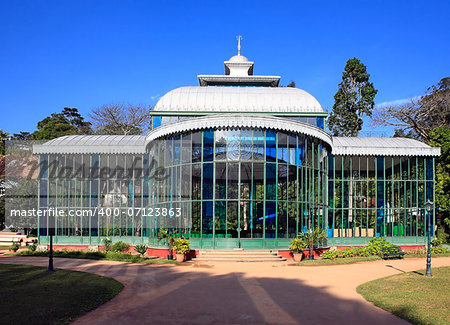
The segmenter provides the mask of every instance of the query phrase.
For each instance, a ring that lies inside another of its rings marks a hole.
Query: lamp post
[[[53,262],[53,229],[51,228],[49,229],[50,241],[49,257],[48,270],[49,271],[54,271]]]
[[[431,219],[431,213],[433,210],[433,202],[429,200],[425,203],[425,207],[427,219],[427,229],[428,233],[427,242],[427,261],[425,277],[426,276],[432,277],[431,268]]]

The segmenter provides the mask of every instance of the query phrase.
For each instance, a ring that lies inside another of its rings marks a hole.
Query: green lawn
[[[121,283],[113,279],[83,272],[69,271],[58,269],[54,272],[48,272],[46,268],[22,265],[0,264],[0,284],[1,292],[0,315],[0,324],[65,324],[108,301],[121,291],[123,287]]]
[[[109,253],[97,252],[71,251],[61,251],[54,251],[54,257],[87,259],[121,261],[134,263],[157,264],[180,264],[174,260],[169,260],[165,259],[157,258],[140,257],[139,255],[134,255],[127,253],[107,252]],[[48,252],[37,252],[24,251],[16,253],[8,254],[6,255],[19,256],[35,256],[48,257]]]
[[[357,291],[367,300],[374,303],[375,305],[400,317],[414,324],[449,324],[450,316],[450,267],[432,268],[433,278],[423,276],[426,270],[422,270],[415,272],[411,272],[375,280],[358,286]]]

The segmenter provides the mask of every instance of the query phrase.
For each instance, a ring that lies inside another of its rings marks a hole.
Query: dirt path
[[[55,259],[55,268],[84,271],[115,278],[126,286],[124,290],[112,300],[95,310],[78,319],[75,324],[274,324],[406,324],[408,323],[366,302],[356,291],[357,285],[377,278],[425,268],[425,258],[384,261],[378,261],[347,265],[305,267],[291,266],[287,263],[273,264],[267,263],[244,263],[205,265],[184,264],[179,266],[169,265],[144,265],[119,262],[72,259]],[[36,257],[0,257],[0,263],[23,264],[47,266],[47,259]],[[433,258],[432,267],[450,266],[450,257],[444,258]]]

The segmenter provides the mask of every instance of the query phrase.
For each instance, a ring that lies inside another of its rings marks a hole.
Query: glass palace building
[[[225,75],[198,75],[199,86],[177,88],[163,96],[152,111],[153,129],[147,135],[121,136],[65,136],[34,147],[34,153],[40,156],[39,209],[53,208],[63,211],[52,220],[41,216],[39,220],[39,238],[41,243],[47,242],[50,228],[55,228],[54,243],[68,245],[100,245],[106,237],[135,244],[146,243],[153,247],[163,245],[157,241],[158,232],[163,229],[189,239],[194,249],[261,249],[265,248],[286,249],[291,239],[317,226],[328,233],[328,245],[359,245],[367,243],[372,237],[383,236],[398,244],[423,244],[425,236],[425,202],[434,200],[434,178],[435,158],[441,151],[414,140],[405,138],[331,137],[323,128],[327,114],[313,96],[300,89],[279,86],[280,77],[253,75],[253,63],[239,53],[225,63]]]

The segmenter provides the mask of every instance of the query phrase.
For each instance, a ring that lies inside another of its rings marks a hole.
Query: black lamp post
[[[432,276],[431,269],[431,219],[431,213],[433,210],[433,202],[429,201],[425,202],[425,207],[427,219],[427,229],[428,233],[427,242],[427,258],[426,271],[425,276],[429,276],[430,277]]]
[[[53,228],[49,228],[48,231],[49,231],[50,239],[49,257],[48,270],[49,271],[54,271],[53,264]]]

